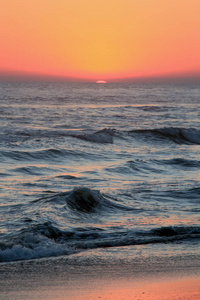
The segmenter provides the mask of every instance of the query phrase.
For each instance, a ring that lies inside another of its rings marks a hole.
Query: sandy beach
[[[90,251],[83,256],[75,255],[69,258],[65,257],[59,258],[34,260],[11,263],[3,263],[0,267],[0,287],[2,300],[22,299],[52,299],[69,299],[82,300],[87,299],[91,300],[96,299],[111,299],[120,300],[125,299],[150,300],[196,300],[200,299],[200,269],[198,260],[191,259],[184,264],[180,259],[176,261],[162,262],[158,265],[155,261],[129,260],[116,258],[110,261],[106,254],[104,258],[102,250],[100,255],[93,252],[91,258]]]

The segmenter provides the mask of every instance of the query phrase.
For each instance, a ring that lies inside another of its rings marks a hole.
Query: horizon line
[[[106,77],[94,77],[96,78],[86,77],[64,76],[60,75],[44,74],[27,72],[11,71],[0,71],[0,81],[28,81],[45,82],[49,81],[64,82],[82,82],[95,83],[98,81],[105,81],[108,83],[122,82],[125,83],[125,82],[129,83],[133,82],[138,83],[151,83],[156,82],[160,83],[187,82],[191,82],[200,83],[200,72],[187,72],[168,74],[153,75],[145,76],[136,76],[124,77],[110,78]]]

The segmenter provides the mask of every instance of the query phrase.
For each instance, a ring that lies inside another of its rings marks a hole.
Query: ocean
[[[151,261],[158,265],[164,259],[173,265],[172,261],[188,262],[188,267],[194,257],[197,262],[200,257],[200,97],[200,87],[196,84],[155,84],[117,83],[98,84],[94,83],[36,82],[0,82],[0,263],[6,264],[15,261],[64,257],[92,255],[107,256],[111,261],[115,256],[123,261],[123,257]]]

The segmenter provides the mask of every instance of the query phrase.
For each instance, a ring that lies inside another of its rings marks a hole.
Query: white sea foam
[[[68,255],[75,252],[75,249],[69,249],[66,244],[58,243],[53,240],[48,238],[44,236],[37,236],[36,234],[32,234],[28,233],[24,238],[24,239],[23,243],[14,244],[13,246],[9,246],[4,249],[0,249],[0,262],[12,261],[21,260],[25,260],[37,258],[49,257],[53,257],[63,255]]]

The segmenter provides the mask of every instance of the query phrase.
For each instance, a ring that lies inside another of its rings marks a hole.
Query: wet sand
[[[175,264],[169,262],[168,266],[160,262],[160,266],[150,263],[140,261],[137,265],[135,261],[131,262],[127,259],[110,261],[106,258],[99,258],[92,256],[89,253],[84,256],[75,255],[69,258],[66,257],[50,259],[45,259],[8,263],[2,263],[0,266],[0,300],[24,299],[29,300],[38,299],[59,300],[63,299],[88,300],[104,299],[113,300],[131,299],[142,300],[200,300],[200,273],[199,262],[196,260],[196,268],[194,262],[190,261],[184,265],[179,263]]]

